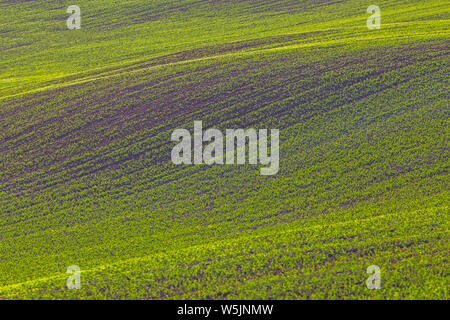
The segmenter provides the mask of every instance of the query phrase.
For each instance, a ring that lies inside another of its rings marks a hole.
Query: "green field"
[[[0,0],[0,299],[448,299],[449,275],[449,85],[450,4],[445,0],[326,1],[322,0],[185,0],[75,1]],[[204,128],[275,128],[280,130],[280,170],[276,176],[261,176],[257,165],[174,165],[171,161],[171,133],[178,128],[192,129],[195,120],[202,120]],[[81,30],[67,30],[67,6],[75,4],[81,8]],[[81,267],[81,290],[66,289],[67,268],[73,264]],[[366,25],[368,5],[381,7],[381,29],[369,30]],[[381,290],[367,289],[367,266],[381,267]]]

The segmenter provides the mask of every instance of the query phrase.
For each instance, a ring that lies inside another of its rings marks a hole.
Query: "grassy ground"
[[[0,298],[91,298],[312,299],[325,298],[448,299],[449,180],[448,47],[450,6],[444,1],[379,1],[383,22],[380,30],[366,29],[368,1],[143,1],[76,1],[82,12],[82,30],[66,30],[66,7],[74,3],[2,0],[0,10]],[[174,166],[170,160],[170,135],[175,128],[192,128],[193,120],[202,120],[205,128],[280,128],[280,173],[271,177],[260,176],[257,166]],[[383,288],[373,291],[366,289],[366,268],[371,265],[381,266]],[[72,291],[65,289],[67,266],[80,265],[83,289]]]

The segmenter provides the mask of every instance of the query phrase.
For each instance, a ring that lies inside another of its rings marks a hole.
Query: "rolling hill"
[[[366,28],[368,1],[256,0],[164,0],[98,1],[76,0],[81,10],[81,30],[67,30],[67,8],[71,3],[64,1],[0,1],[0,299],[448,299],[449,193],[449,5],[448,1],[384,0],[377,3],[381,10],[381,29]],[[204,128],[275,128],[280,130],[280,171],[274,176],[261,176],[257,165],[173,165],[171,133],[178,128],[192,129],[196,120],[202,120]],[[381,270],[381,290],[368,290],[366,267],[377,264]],[[66,289],[67,267],[80,266],[82,286],[80,290]]]

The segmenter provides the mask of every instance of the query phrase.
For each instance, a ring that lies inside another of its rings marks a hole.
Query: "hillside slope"
[[[0,69],[0,299],[14,298],[227,299],[407,298],[412,299],[448,298],[449,165],[448,18],[450,7],[445,1],[381,1],[382,29],[369,31],[366,26],[367,1],[248,1],[138,0],[117,2],[81,0],[77,4],[82,10],[82,30],[66,30],[66,7],[57,1],[4,1],[0,3],[1,62]],[[280,130],[280,169],[278,175],[261,177],[258,166],[174,165],[171,161],[171,133],[178,128],[192,129],[195,120],[202,120],[204,128],[276,128]],[[382,289],[373,291],[366,289],[367,266],[378,265],[382,271]],[[78,265],[82,271],[82,290],[66,290],[67,266]]]

